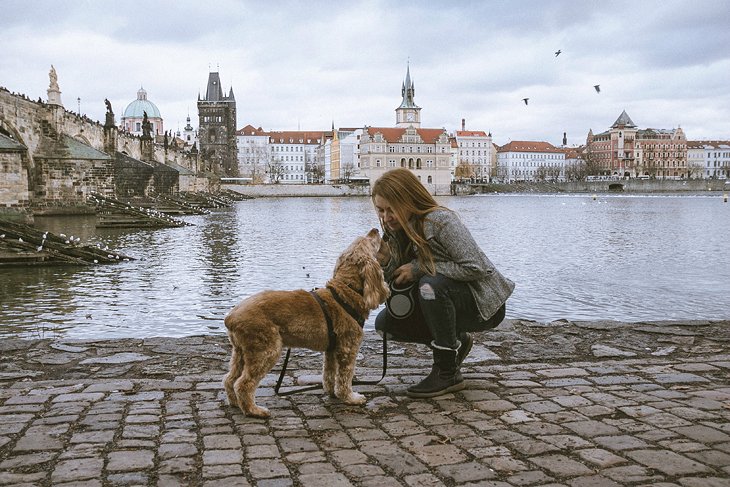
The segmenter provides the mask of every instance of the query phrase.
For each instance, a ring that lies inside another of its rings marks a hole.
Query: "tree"
[[[691,179],[696,178],[701,180],[704,170],[703,164],[688,164],[687,168],[688,174],[688,178]]]
[[[466,179],[470,179],[475,177],[475,169],[473,165],[463,160],[458,163],[455,169],[455,173],[454,174],[457,180]]]
[[[572,163],[566,164],[565,169],[565,179],[568,181],[584,180],[587,174],[586,169],[586,163],[582,159],[578,158]]]
[[[267,163],[267,171],[270,181],[275,184],[278,184],[280,180],[282,180],[287,172],[286,168],[276,157],[272,156]]]
[[[549,168],[543,165],[539,165],[535,171],[534,180],[539,182],[544,181],[547,179]]]
[[[598,153],[593,149],[592,144],[585,145],[585,147],[581,155],[585,165],[585,174],[583,177],[591,175],[599,175],[601,171],[600,163]]]
[[[353,162],[346,162],[341,165],[340,170],[340,180],[344,182],[348,182],[355,172],[355,168]]]

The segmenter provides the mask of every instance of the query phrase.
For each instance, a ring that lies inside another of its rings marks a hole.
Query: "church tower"
[[[415,88],[410,76],[409,64],[408,64],[406,77],[402,87],[402,101],[400,105],[396,110],[396,127],[407,127],[412,126],[415,128],[420,128],[420,112],[421,108],[416,105],[414,101]]]
[[[199,93],[197,102],[199,119],[199,126],[198,139],[201,159],[203,164],[203,170],[211,172],[224,177],[238,177],[238,154],[236,136],[236,104],[232,86],[227,97],[223,94],[219,73],[210,71],[205,98],[201,99]]]

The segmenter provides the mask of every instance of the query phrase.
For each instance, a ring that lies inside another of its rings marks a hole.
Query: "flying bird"
[[[594,89],[595,89],[597,93],[600,93],[601,89],[600,91],[600,85],[594,85]]]
[[[555,57],[557,57],[561,54],[561,50],[557,50],[555,53]]]
[[[526,106],[527,104],[528,106],[528,102],[529,98],[524,98],[522,99]]]

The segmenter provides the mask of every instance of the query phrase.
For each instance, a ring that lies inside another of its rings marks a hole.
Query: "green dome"
[[[137,99],[130,103],[125,110],[123,117],[126,118],[142,118],[146,110],[148,118],[161,118],[159,110],[155,104],[148,100],[146,91],[141,87],[137,94]]]

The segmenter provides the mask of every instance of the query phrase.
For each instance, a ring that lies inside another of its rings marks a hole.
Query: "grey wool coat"
[[[486,321],[497,312],[513,292],[515,286],[514,282],[502,275],[477,244],[457,213],[445,208],[439,208],[424,216],[424,235],[432,251],[436,272],[454,280],[467,282],[472,293],[482,319]],[[394,270],[409,262],[414,265],[415,274],[419,279],[427,272],[420,267],[415,256],[415,249],[409,247],[410,242],[402,231],[386,234],[391,252],[391,259],[384,267],[384,273],[387,281],[391,281]]]

